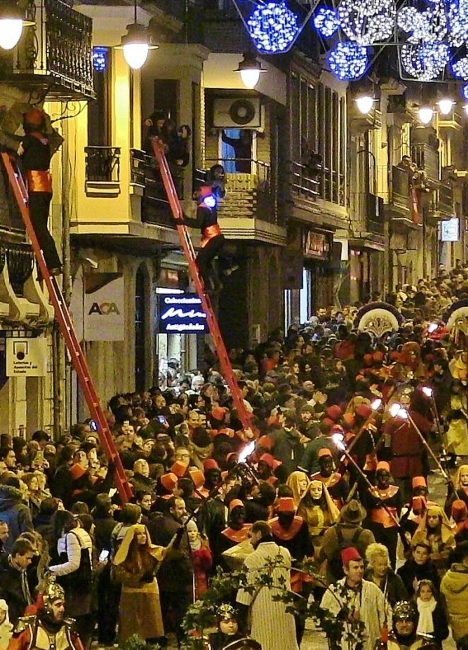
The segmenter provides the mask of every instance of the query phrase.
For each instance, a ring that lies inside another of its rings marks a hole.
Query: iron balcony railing
[[[109,146],[89,146],[85,148],[86,159],[85,157],[85,176],[86,182],[97,183],[114,183],[116,184],[120,182],[120,162],[121,148]]]
[[[71,3],[63,0],[25,0],[26,8],[25,16],[35,24],[26,28],[19,43],[13,50],[1,53],[0,78],[37,86],[42,82],[49,98],[65,99],[67,98],[90,99],[95,97],[93,81],[92,54],[92,19],[71,8]]]
[[[301,197],[315,201],[321,194],[321,189],[322,167],[317,166],[314,170],[298,162],[292,161],[290,167],[291,169],[290,173],[292,192]]]

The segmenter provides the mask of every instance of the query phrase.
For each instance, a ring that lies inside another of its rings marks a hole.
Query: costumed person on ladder
[[[36,615],[25,616],[20,618],[16,624],[12,638],[9,643],[8,650],[35,650],[39,648],[43,650],[83,650],[83,645],[73,626],[75,620],[65,617],[65,593],[62,587],[56,583],[54,575],[46,579],[44,592],[38,599],[38,611]]]
[[[45,262],[51,275],[59,275],[62,271],[62,263],[58,254],[54,240],[48,229],[49,208],[52,198],[52,178],[49,170],[51,158],[57,147],[57,143],[52,143],[48,133],[56,135],[54,131],[47,126],[48,116],[43,110],[34,107],[24,114],[23,125],[25,134],[18,149],[22,169],[26,177],[30,214],[37,238],[44,255]]]
[[[205,286],[206,290],[215,292],[221,290],[222,286],[217,269],[214,264],[214,259],[223,257],[220,264],[224,275],[228,275],[239,267],[227,262],[222,255],[225,239],[218,222],[218,212],[217,208],[219,200],[225,196],[225,175],[224,168],[220,165],[213,165],[207,173],[207,180],[194,194],[197,204],[197,221],[201,231],[201,247],[196,259],[197,265]]]

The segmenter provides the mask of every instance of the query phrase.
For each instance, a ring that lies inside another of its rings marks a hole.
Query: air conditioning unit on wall
[[[259,97],[240,97],[234,98],[215,98],[213,102],[213,128],[240,128],[258,130],[263,130],[264,124],[263,108]]]

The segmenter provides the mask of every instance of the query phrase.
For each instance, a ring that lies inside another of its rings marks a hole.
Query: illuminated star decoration
[[[369,64],[369,60],[367,48],[349,41],[343,42],[338,42],[332,50],[328,54],[328,63],[333,74],[341,81],[352,80],[359,80],[365,73]]]
[[[350,40],[364,46],[371,45],[376,42],[388,39],[392,35],[395,21],[396,11],[394,0],[361,0],[357,2],[356,0],[342,0],[338,8],[338,14],[340,25],[342,30]]]
[[[299,24],[296,14],[289,9],[284,1],[279,3],[271,2],[258,6],[247,19],[246,25],[250,35],[258,51],[273,54],[287,51],[296,38],[301,28]]]

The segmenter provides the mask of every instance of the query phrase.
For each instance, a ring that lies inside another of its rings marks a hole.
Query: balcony
[[[439,153],[426,143],[418,143],[411,146],[411,155],[412,161],[416,164],[418,168],[426,171],[427,181],[434,186],[440,181],[439,158]]]
[[[414,226],[411,215],[410,202],[409,175],[407,169],[396,166],[392,166],[391,173],[389,180],[389,190],[388,199],[385,205],[385,212],[391,220],[392,224],[399,222],[403,225],[408,226]]]
[[[437,221],[451,218],[455,216],[454,207],[454,196],[452,183],[449,181],[445,181],[440,183],[436,191],[432,193],[431,201],[429,205],[428,214],[429,218]]]
[[[217,163],[222,164],[225,168],[236,167],[242,164],[251,169],[251,173],[234,171],[226,173],[226,194],[219,204],[218,215],[221,227],[226,237],[233,239],[254,240],[273,244],[286,245],[286,232],[279,219],[275,197],[274,182],[271,175],[271,168],[269,164],[262,161],[250,159],[206,159],[205,163],[208,168]],[[203,170],[197,170],[196,174],[198,183],[203,182],[204,174]]]
[[[9,82],[18,87],[37,93],[40,87],[48,100],[66,101],[71,100],[87,100],[95,98],[93,83],[92,56],[92,20],[71,8],[70,3],[63,0],[26,0],[26,17],[36,24],[26,28],[18,45],[11,51],[0,50],[0,80]]]
[[[85,147],[85,182],[86,192],[88,196],[105,196],[120,194],[120,157],[121,151],[120,147],[94,146]]]

